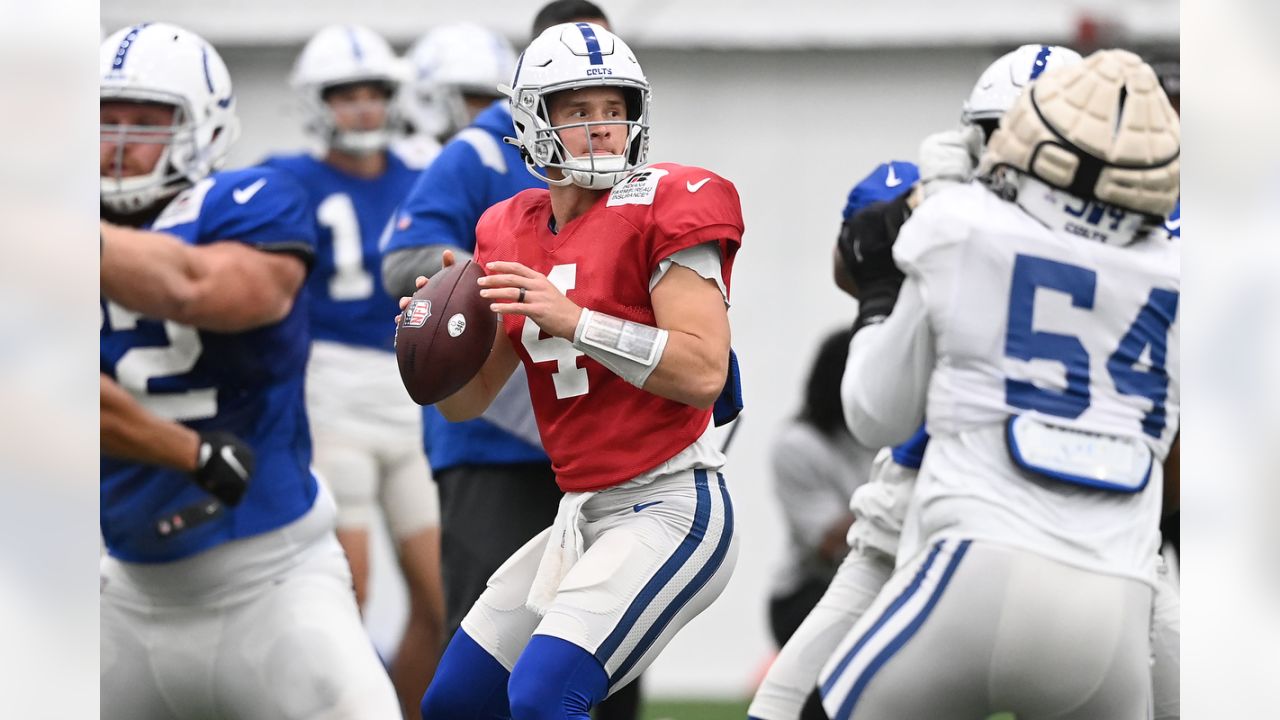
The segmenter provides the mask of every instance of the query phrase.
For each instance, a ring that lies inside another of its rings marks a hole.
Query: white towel
[[[581,529],[581,509],[584,503],[594,496],[594,492],[567,493],[560,502],[555,520],[537,571],[526,600],[526,608],[543,617],[552,604],[562,581],[584,551],[584,542]]]

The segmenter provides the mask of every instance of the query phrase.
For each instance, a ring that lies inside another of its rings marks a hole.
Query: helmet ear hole
[[[999,125],[999,118],[985,118],[976,120],[972,123],[976,125],[983,131],[984,140],[984,144],[990,141],[991,137]]]

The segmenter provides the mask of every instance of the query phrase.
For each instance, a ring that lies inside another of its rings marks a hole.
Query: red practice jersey
[[[660,162],[637,171],[606,193],[584,214],[554,234],[550,228],[552,214],[549,190],[529,189],[488,209],[477,225],[476,262],[517,261],[541,273],[579,306],[639,323],[656,325],[649,289],[649,280],[661,261],[676,252],[706,242],[720,244],[724,286],[729,289],[732,265],[744,229],[738,193],[730,181],[700,168]],[[638,389],[574,347],[568,339],[549,336],[525,316],[503,314],[503,327],[527,369],[532,402],[543,442],[553,464],[559,486],[566,492],[596,490],[625,482],[659,465],[691,445],[706,430],[712,413]]]

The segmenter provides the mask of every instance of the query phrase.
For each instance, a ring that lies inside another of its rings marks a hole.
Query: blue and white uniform
[[[354,177],[311,155],[275,156],[263,164],[292,176],[306,191],[305,217],[316,226],[316,264],[306,283],[312,341],[306,397],[315,448],[315,469],[334,492],[338,506],[338,528],[367,530],[375,520],[380,500],[392,535],[398,541],[439,523],[438,500],[418,437],[419,410],[404,391],[394,353],[394,319],[399,307],[383,288],[379,244],[400,202],[418,175],[393,153],[388,151],[386,170],[376,178]]]
[[[296,302],[289,315],[276,324],[242,333],[215,333],[167,321],[146,318],[104,299],[100,367],[153,413],[181,422],[199,431],[219,430],[234,433],[254,448],[258,468],[242,502],[210,520],[164,535],[156,527],[178,512],[210,498],[182,471],[102,457],[101,525],[110,555],[132,563],[160,563],[183,559],[219,544],[269,531],[296,520],[314,505],[318,489],[310,470],[311,445],[303,402],[304,369],[307,359],[307,313],[305,301]],[[310,263],[314,253],[314,236],[300,189],[288,178],[266,169],[249,169],[215,174],[177,196],[148,228],[172,234],[195,246],[230,238],[267,251],[294,253]]]
[[[399,718],[394,692],[363,631],[351,590],[349,569],[333,533],[334,505],[309,469],[312,454],[302,390],[308,345],[306,301],[301,296],[283,321],[244,332],[218,333],[142,316],[107,301],[103,306],[100,367],[152,412],[197,429],[234,432],[256,451],[256,470],[240,505],[173,519],[189,508],[207,507],[211,498],[184,472],[103,457],[101,468],[101,526],[109,554],[102,560],[101,655],[102,717],[114,719],[224,717],[251,718]],[[293,253],[311,263],[316,239],[303,192],[291,178],[266,168],[216,173],[175,197],[148,229],[169,233],[194,246],[229,240],[270,252]]]
[[[898,572],[829,659],[820,681],[827,714],[837,718],[932,716],[941,703],[960,716],[1007,708],[1029,717],[1140,717],[1150,703],[1149,630],[1160,508],[1161,465],[1178,425],[1179,240],[1085,205],[1046,210],[1032,204],[1058,197],[1029,179],[1018,200],[1042,215],[1005,201],[976,182],[942,191],[922,205],[903,228],[893,254],[907,278],[893,313],[884,324],[863,329],[854,340],[842,391],[849,426],[863,442],[886,443],[908,436],[927,413],[931,437],[903,529]],[[922,676],[931,678],[927,692],[906,693]],[[1087,473],[1077,465],[1081,451],[1092,457]],[[1079,237],[1085,225],[1095,228],[1091,240]]]

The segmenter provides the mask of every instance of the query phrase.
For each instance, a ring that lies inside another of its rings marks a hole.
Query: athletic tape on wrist
[[[633,322],[583,308],[574,336],[573,345],[577,348],[609,369],[635,387],[641,388],[660,360],[669,336],[668,331],[645,324]]]

